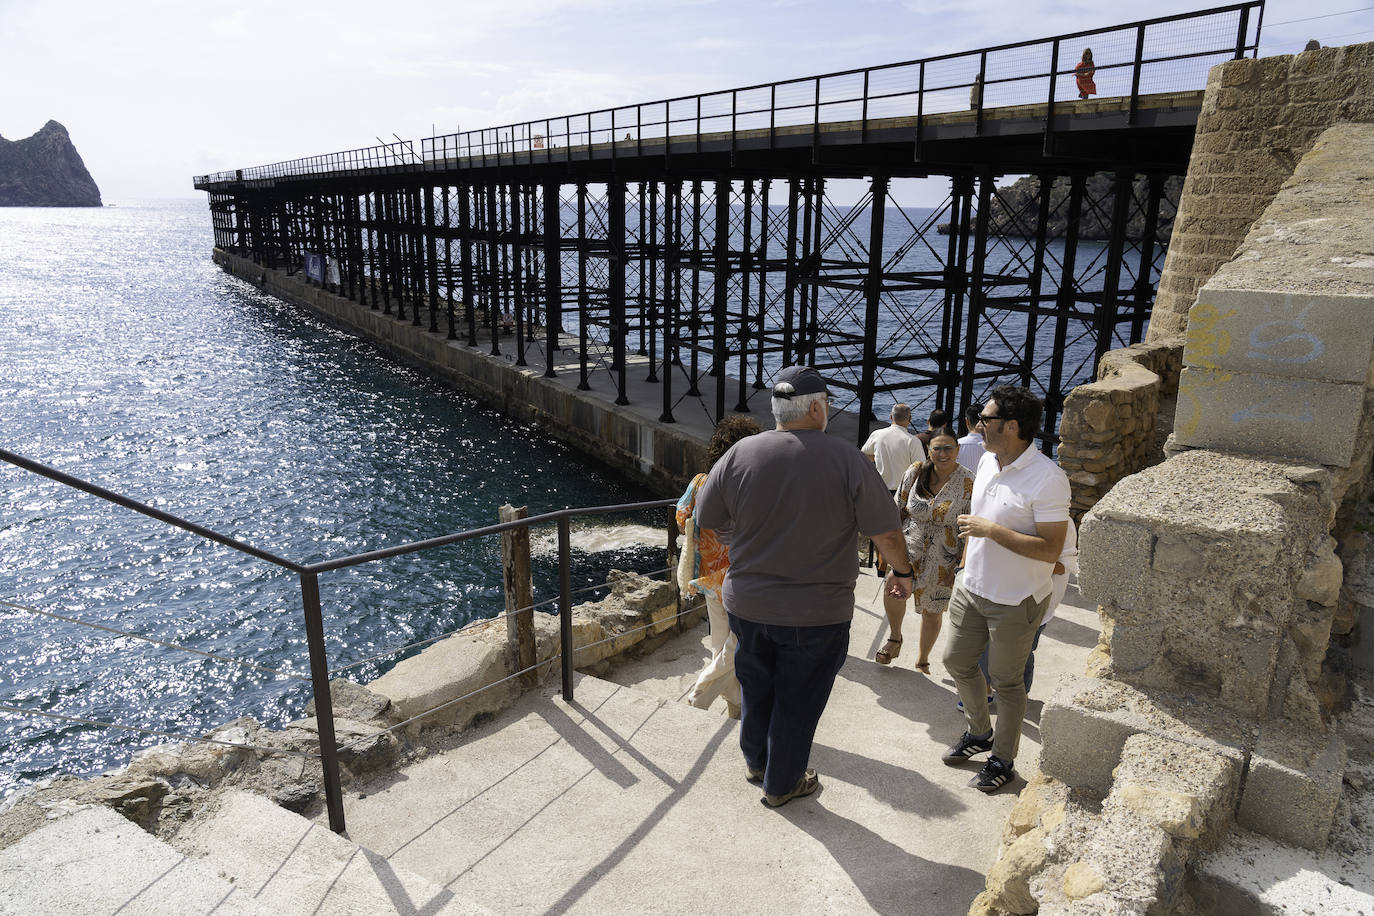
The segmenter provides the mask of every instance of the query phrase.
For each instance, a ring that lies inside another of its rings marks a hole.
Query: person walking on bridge
[[[1078,99],[1086,99],[1091,95],[1095,95],[1097,91],[1094,80],[1095,72],[1095,67],[1091,48],[1085,48],[1081,59],[1074,69],[1076,83],[1079,94]]]
[[[723,585],[724,604],[736,641],[735,670],[742,692],[740,739],[748,781],[763,783],[763,804],[773,808],[816,791],[820,784],[815,771],[807,766],[816,728],[848,650],[858,568],[857,540],[860,533],[871,537],[892,567],[883,587],[904,599],[910,595],[912,574],[896,506],[876,469],[852,444],[825,434],[830,413],[827,383],[813,367],[789,366],[775,376],[771,405],[777,428],[740,440],[715,464],[697,495],[696,523],[703,528],[732,528],[729,567]]]

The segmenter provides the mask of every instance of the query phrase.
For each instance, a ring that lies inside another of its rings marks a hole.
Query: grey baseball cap
[[[775,377],[772,393],[774,398],[790,399],[795,396],[828,392],[825,380],[814,368],[803,366],[788,366],[779,371]]]

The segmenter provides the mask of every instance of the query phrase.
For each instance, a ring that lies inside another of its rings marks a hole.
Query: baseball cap
[[[772,393],[773,398],[790,399],[795,396],[828,392],[825,380],[814,368],[803,366],[788,366],[779,371],[775,377]]]

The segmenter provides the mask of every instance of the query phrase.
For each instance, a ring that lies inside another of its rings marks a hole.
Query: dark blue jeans
[[[738,641],[734,669],[742,691],[740,744],[747,766],[765,770],[764,792],[778,796],[790,792],[805,773],[816,728],[837,676],[848,654],[850,623],[808,627],[774,625],[751,622],[729,614],[730,627]]]

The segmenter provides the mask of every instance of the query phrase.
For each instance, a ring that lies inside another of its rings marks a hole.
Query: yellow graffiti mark
[[[1216,359],[1229,353],[1232,341],[1230,332],[1223,329],[1218,331],[1216,327],[1219,323],[1236,315],[1235,309],[1221,313],[1214,304],[1200,303],[1192,310],[1186,336],[1191,363],[1201,368],[1218,369]]]
[[[1199,395],[1220,387],[1231,381],[1234,376],[1230,373],[1217,373],[1207,380],[1195,383],[1180,381],[1179,390],[1179,405],[1176,411],[1175,427],[1185,439],[1190,438],[1196,433],[1201,421],[1202,402]],[[1188,415],[1184,416],[1183,409],[1185,402],[1188,406]]]

